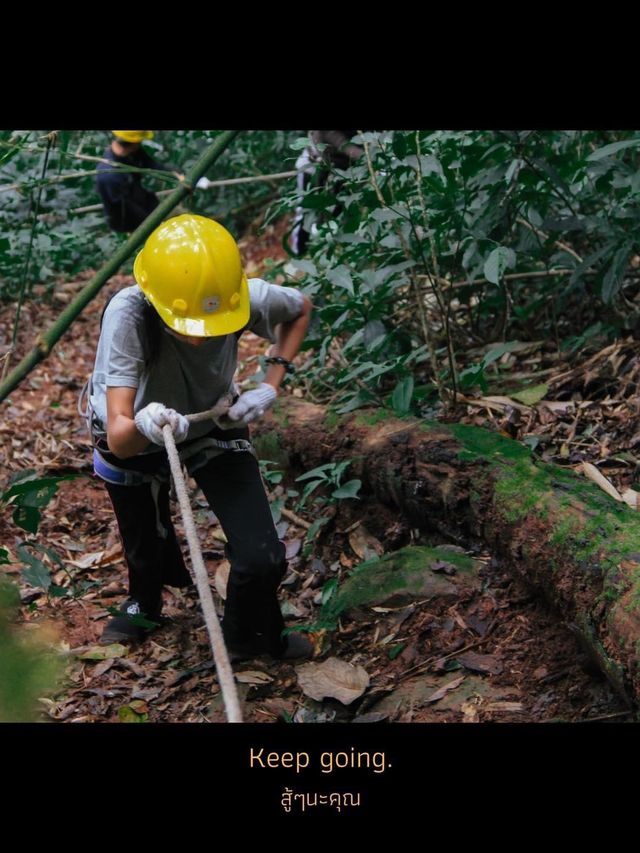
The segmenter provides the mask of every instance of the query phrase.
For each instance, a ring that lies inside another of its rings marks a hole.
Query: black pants
[[[278,538],[255,457],[248,451],[225,451],[194,472],[193,476],[220,522],[228,541],[227,553],[231,564],[222,630],[229,649],[279,655],[286,644],[281,635],[284,624],[277,598],[277,589],[286,569],[285,546]],[[163,584],[182,586],[190,583],[170,517],[167,484],[161,487],[158,499],[160,520],[168,532],[165,539],[158,532],[155,503],[148,483],[137,486],[124,486],[105,483],[115,511],[129,572],[129,593],[151,617],[159,615],[162,603],[161,592]]]

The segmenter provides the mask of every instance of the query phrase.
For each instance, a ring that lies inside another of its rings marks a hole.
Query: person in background
[[[109,163],[100,163],[97,168],[96,185],[102,201],[109,227],[116,232],[129,233],[135,230],[159,204],[158,195],[142,186],[143,173],[131,172],[113,167],[109,164],[115,163],[138,168],[165,171],[172,171],[171,167],[162,164],[151,157],[142,144],[145,139],[152,139],[154,134],[152,130],[114,130],[112,141],[102,157]],[[196,184],[196,188],[207,188],[210,182],[203,176]],[[184,180],[184,175],[176,173],[180,180]],[[183,212],[177,208],[172,214]]]
[[[297,185],[301,195],[312,186],[320,188],[325,186],[331,173],[334,168],[346,170],[365,152],[362,147],[351,142],[352,137],[357,134],[358,130],[313,130],[309,132],[311,145],[305,148],[296,162],[296,170],[298,168]],[[306,249],[310,236],[304,227],[305,208],[297,207],[294,225],[291,235],[290,245],[294,255],[301,255]]]

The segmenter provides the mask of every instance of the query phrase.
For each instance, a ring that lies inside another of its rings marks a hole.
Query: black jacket
[[[98,191],[102,200],[109,225],[114,231],[129,232],[134,231],[157,205],[159,201],[156,195],[142,186],[140,173],[126,172],[113,168],[101,162],[97,167],[98,173],[96,181]],[[165,170],[165,167],[156,161],[145,151],[141,148],[127,157],[117,156],[109,146],[102,157],[110,161],[140,168]]]

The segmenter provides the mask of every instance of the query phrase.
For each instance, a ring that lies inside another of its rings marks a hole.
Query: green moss
[[[445,426],[454,436],[467,453],[464,457],[461,453],[461,458],[476,458],[490,459],[495,456],[511,460],[530,460],[530,449],[510,439],[495,432],[475,426],[460,424],[446,424]]]
[[[281,426],[286,427],[290,426],[290,421],[286,405],[286,397],[282,397],[277,399],[276,399],[271,409],[271,411],[275,418]]]
[[[552,544],[559,547],[565,546],[569,537],[575,536],[581,529],[577,517],[570,515],[565,515],[557,522],[552,531],[550,538]]]
[[[455,567],[456,574],[470,579],[476,574],[476,564],[471,558],[444,548],[431,548],[413,545],[388,554],[378,560],[368,561],[358,566],[322,610],[320,617],[323,622],[334,622],[341,613],[355,607],[383,602],[396,593],[428,597],[432,595],[451,594],[454,581],[443,572],[434,572],[430,569],[435,563],[444,562]]]
[[[496,506],[507,521],[514,523],[532,515],[546,520],[557,515],[551,509],[560,508],[563,516],[555,523],[551,533],[551,540],[556,547],[566,549],[577,562],[589,562],[597,558],[598,564],[606,569],[616,566],[627,555],[640,553],[640,518],[624,504],[614,501],[592,482],[577,475],[574,471],[532,459],[529,449],[511,439],[478,427],[452,423],[446,426],[461,446],[460,458],[472,461],[483,460],[495,477],[494,496]],[[638,583],[640,605],[640,577]]]
[[[373,426],[384,421],[393,420],[398,420],[401,418],[389,411],[381,408],[376,409],[359,411],[354,420],[354,424],[357,426]]]
[[[324,427],[327,432],[333,432],[339,427],[342,422],[342,418],[336,411],[329,410],[326,414],[324,420]]]
[[[585,614],[577,614],[577,627],[579,632],[590,651],[595,657],[598,664],[610,681],[616,688],[621,695],[626,695],[626,691],[624,675],[624,670],[622,666],[609,657],[597,636],[594,624],[590,617]]]
[[[278,468],[286,471],[289,467],[289,456],[280,443],[278,433],[272,430],[270,432],[252,436],[252,442],[259,459],[267,461],[268,460],[275,462]]]

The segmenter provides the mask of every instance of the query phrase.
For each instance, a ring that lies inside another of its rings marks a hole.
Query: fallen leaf
[[[559,415],[572,413],[574,411],[575,405],[573,401],[556,401],[544,400],[539,403],[540,409],[545,409],[551,412]]]
[[[289,617],[298,618],[302,617],[306,615],[306,611],[300,608],[292,601],[285,601],[281,603],[280,608],[283,617],[285,618]]]
[[[238,672],[234,673],[236,680],[241,683],[252,684],[266,684],[274,680],[271,676],[264,672],[253,670],[247,670],[249,671]]]
[[[361,696],[369,685],[369,676],[366,670],[360,665],[353,665],[332,656],[322,663],[307,663],[296,668],[298,682],[304,693],[311,698],[321,702],[325,698],[336,698],[343,704],[348,705]]]
[[[465,677],[466,676],[460,676],[437,690],[426,699],[426,703],[435,703],[444,697],[447,693],[456,688],[461,684]]]
[[[88,554],[78,560],[69,560],[70,564],[81,569],[85,569],[99,564],[105,553],[104,549],[101,551]]]
[[[226,600],[227,585],[230,571],[230,562],[226,560],[221,561],[216,569],[214,582],[216,590],[222,599]]]
[[[511,396],[516,400],[528,406],[534,406],[544,398],[550,388],[545,384],[540,384],[516,392],[512,392]]]
[[[378,539],[374,536],[361,524],[349,533],[348,540],[351,547],[361,560],[369,560],[381,555],[384,553],[384,549]]]
[[[623,501],[622,497],[618,491],[608,479],[602,475],[600,471],[592,464],[587,462],[582,462],[582,470],[585,475],[599,486],[604,491],[617,501]]]
[[[104,646],[99,645],[87,647],[81,647],[85,649],[82,653],[76,655],[79,659],[94,660],[106,660],[112,658],[122,657],[128,654],[128,648],[121,644],[116,643]]]
[[[456,659],[466,668],[470,670],[482,673],[486,673],[497,674],[501,673],[503,668],[501,663],[493,655],[484,655],[473,652],[468,652],[456,656]]]
[[[301,549],[302,541],[300,538],[296,538],[286,543],[286,559],[289,560],[296,556]]]
[[[109,658],[96,665],[93,670],[92,675],[95,679],[105,674],[113,665],[116,660],[113,658]]]
[[[142,723],[148,721],[148,713],[145,712],[139,713],[133,706],[138,704],[138,700],[136,700],[128,705],[120,707],[118,711],[118,718],[120,722],[127,723]],[[145,703],[140,703],[146,708]]]
[[[123,552],[121,544],[119,542],[105,550],[99,551],[88,554],[78,560],[73,561],[69,561],[70,564],[81,569],[86,569],[92,567],[104,566],[113,563],[120,562],[123,558]]]

